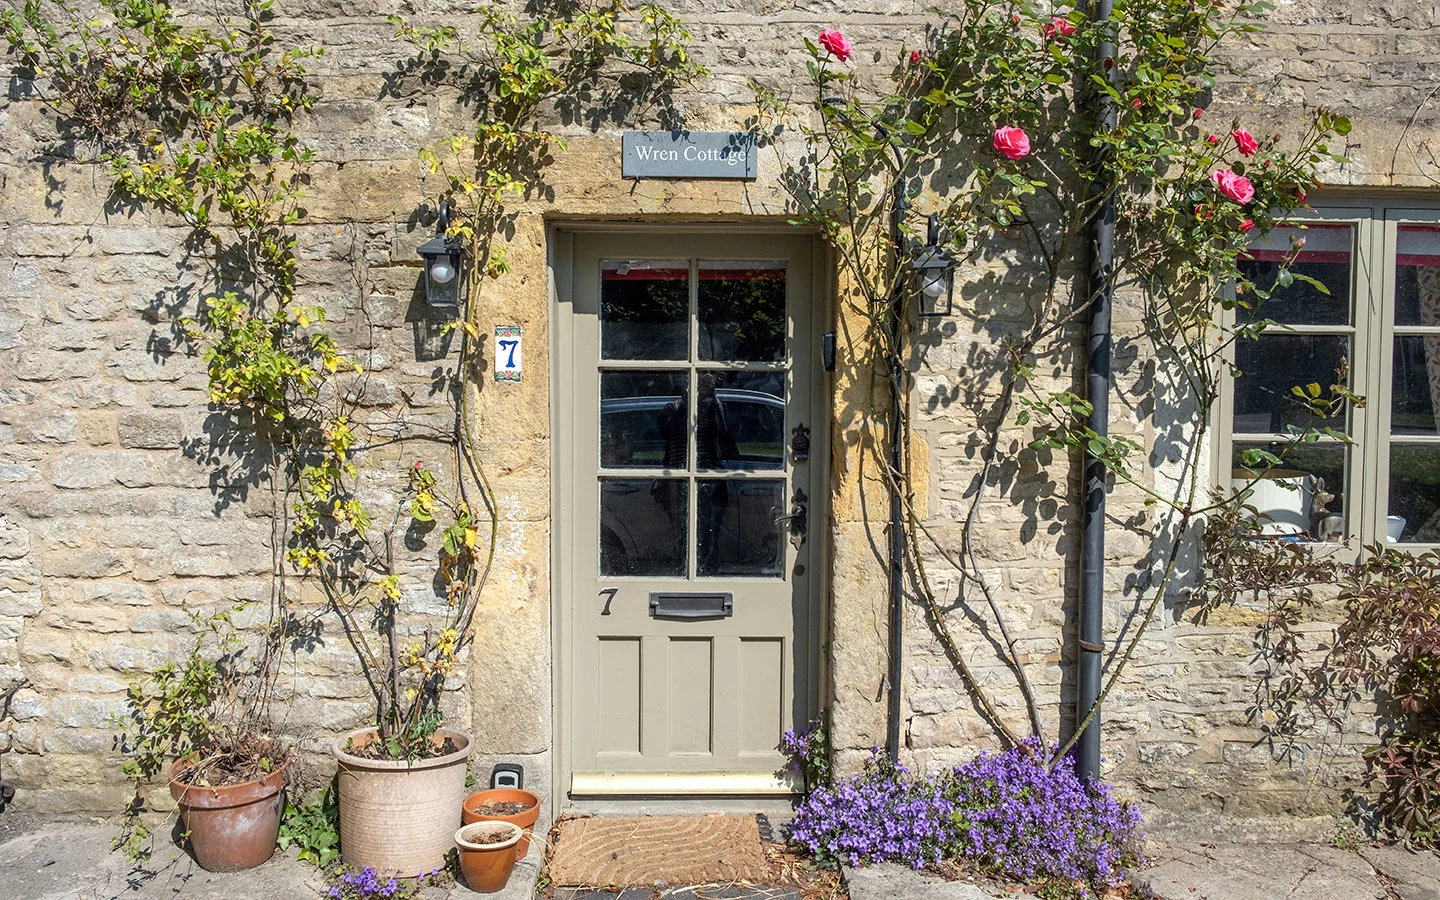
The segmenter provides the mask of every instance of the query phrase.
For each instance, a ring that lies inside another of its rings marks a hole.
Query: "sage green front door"
[[[819,340],[811,332],[813,242],[795,233],[657,235],[580,233],[573,238],[568,297],[561,286],[560,442],[564,478],[559,509],[561,590],[568,591],[561,672],[571,795],[755,794],[791,790],[777,746],[782,732],[808,718],[812,633],[812,501],[820,459],[810,453],[812,354]]]

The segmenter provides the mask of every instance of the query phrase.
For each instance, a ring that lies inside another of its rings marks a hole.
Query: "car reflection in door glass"
[[[697,470],[779,470],[784,464],[783,432],[785,416],[782,373],[701,373],[697,375],[695,421]],[[697,483],[696,569],[699,575],[777,575],[781,542],[773,520],[783,502],[783,481],[745,482],[705,478]],[[630,481],[631,492],[606,491],[601,512],[602,574],[677,574],[672,550],[678,530],[683,541],[683,484],[671,479],[654,479],[644,491],[633,490],[643,482]],[[653,447],[649,464],[672,470],[685,468],[690,424],[689,409],[682,391],[675,394],[602,398],[602,434],[647,433],[654,437],[629,443]],[[722,388],[723,379],[744,384],[746,388]],[[604,465],[627,464],[612,455]],[[631,462],[630,454],[618,454]]]

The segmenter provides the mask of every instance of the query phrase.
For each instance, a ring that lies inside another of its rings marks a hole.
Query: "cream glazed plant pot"
[[[471,749],[471,738],[460,730],[441,727],[430,739],[439,747],[448,737],[458,749],[445,755],[412,761],[365,758],[355,753],[378,739],[375,728],[360,729],[337,738],[331,748],[338,764],[340,834],[341,854],[345,863],[356,868],[373,867],[377,873],[411,877],[444,867],[446,854],[454,847],[454,836],[461,823],[461,812],[466,793],[467,760]]]

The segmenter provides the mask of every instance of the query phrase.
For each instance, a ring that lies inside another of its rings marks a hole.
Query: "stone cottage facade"
[[[519,326],[524,342],[521,380],[484,383],[473,416],[500,513],[500,551],[453,711],[475,737],[477,775],[497,761],[519,762],[555,808],[597,797],[776,793],[774,732],[829,708],[836,758],[851,768],[886,737],[884,485],[865,458],[870,418],[844,354],[831,374],[821,365],[823,333],[841,330],[834,262],[813,237],[788,225],[777,154],[762,151],[755,180],[622,178],[622,128],[573,126],[545,180],[553,191],[520,204],[508,248],[513,271],[471,298],[494,326]],[[243,615],[264,616],[278,563],[275,485],[217,450],[203,362],[167,343],[165,317],[195,301],[180,225],[112,204],[105,175],[69,156],[52,115],[17,76],[0,112],[0,682],[26,680],[0,721],[0,774],[18,788],[17,808],[56,812],[116,810],[128,799],[113,741],[129,678],[186,652],[194,640],[188,612],[252,603]],[[439,193],[416,154],[467,125],[454,97],[387,91],[387,79],[412,49],[393,38],[390,1],[283,0],[276,6],[282,39],[325,47],[311,66],[320,99],[301,131],[318,156],[300,232],[300,290],[330,308],[332,331],[371,371],[358,409],[377,418],[443,421],[448,406],[430,387],[449,357],[419,294],[417,246],[434,234],[413,215]],[[1261,30],[1229,45],[1234,75],[1216,87],[1209,117],[1242,120],[1256,133],[1293,131],[1303,103],[1340,107],[1357,123],[1316,207],[1351,229],[1322,264],[1350,266],[1356,318],[1316,326],[1370,355],[1375,383],[1394,379],[1396,357],[1427,366],[1428,318],[1370,317],[1396,290],[1368,272],[1408,266],[1428,280],[1431,222],[1440,220],[1440,7],[1418,0],[1278,3]],[[1253,615],[1193,622],[1177,590],[1105,711],[1105,777],[1152,809],[1247,814],[1328,812],[1359,769],[1364,727],[1324,739],[1303,762],[1274,760],[1246,711],[1253,693]],[[693,131],[744,132],[754,112],[749,79],[803,80],[802,36],[838,26],[859,49],[855,65],[885,71],[930,21],[922,3],[682,2],[669,6],[691,29],[710,75],[680,100]],[[1051,737],[1073,726],[1073,628],[1078,538],[1075,483],[1021,470],[1000,475],[1001,502],[978,530],[979,553],[1020,641]],[[989,389],[968,376],[968,354],[988,337],[962,316],[922,326],[913,365],[918,495],[929,527],[952,530],[978,465],[968,443],[975,426],[963,392]],[[905,633],[903,754],[918,770],[934,770],[996,745],[918,605],[909,604]],[[1435,483],[1425,480],[1436,399],[1402,441],[1373,407],[1342,493],[1333,474],[1353,536],[1373,535],[1405,501],[1401,541],[1422,546]],[[346,643],[332,630],[286,658],[275,688],[283,728],[311,752],[320,777],[328,739],[369,719],[373,707]],[[699,411],[711,385],[731,418],[753,417],[761,449],[716,450],[753,457],[738,483],[708,475],[703,440],[673,479],[646,474],[663,454],[618,425],[626,415],[658,416],[693,384]],[[701,603],[747,604],[747,590],[767,590],[779,617],[696,632],[651,631],[647,604],[677,602],[643,580],[687,573],[726,581]],[[700,324],[683,318],[673,354],[654,337],[598,327],[595,302],[623,306],[638,287],[669,281],[694,297]],[[790,304],[789,342],[739,346],[720,311],[736,282]],[[1144,532],[1115,527],[1108,544],[1106,633],[1126,627],[1151,543]],[[1112,430],[1155,447],[1165,411],[1141,402],[1148,358],[1141,349],[1118,359]],[[436,602],[421,552],[402,567],[403,602],[421,610]],[[787,515],[800,485],[809,496],[807,541],[795,549],[769,515]],[[394,470],[375,493],[393,500],[420,448],[375,450]],[[999,662],[976,669],[1018,724],[1025,716]],[[1241,396],[1230,411],[1234,442],[1262,433]],[[1143,510],[1143,497],[1117,487],[1109,516],[1118,523]],[[952,627],[976,653],[987,639],[955,609]],[[1420,455],[1419,470],[1375,462],[1401,445]],[[810,427],[809,460],[796,461],[790,444],[795,423]],[[1215,473],[1230,468],[1230,447],[1215,447]],[[691,760],[658,772],[649,755]],[[1122,303],[1116,332],[1136,327]]]

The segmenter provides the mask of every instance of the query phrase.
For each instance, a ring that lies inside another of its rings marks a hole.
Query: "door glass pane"
[[[785,263],[778,261],[709,261],[700,263],[698,293],[699,339],[699,359],[709,361],[720,360],[774,362],[783,361],[786,330],[786,280]]]
[[[1390,450],[1389,496],[1386,525],[1387,541],[1406,543],[1440,543],[1440,445],[1392,443]]]
[[[1432,336],[1396,336],[1394,344],[1392,387],[1391,434],[1419,434],[1434,435],[1440,432],[1440,335]]]
[[[1235,382],[1235,408],[1233,428],[1236,433],[1285,433],[1288,426],[1345,429],[1345,409],[1328,418],[1316,418],[1304,401],[1292,394],[1292,387],[1319,384],[1324,398],[1330,396],[1330,386],[1337,382],[1337,375],[1350,356],[1350,337],[1346,335],[1298,335],[1267,333],[1254,340],[1238,341],[1236,347],[1236,363],[1242,374]]]
[[[1315,540],[1340,541],[1351,532],[1345,517],[1346,479],[1346,447],[1333,444],[1299,444],[1284,452],[1282,445],[1237,442],[1233,449],[1231,484],[1233,490],[1249,489],[1250,495],[1246,502],[1260,512],[1262,533],[1276,535],[1293,535]],[[1267,468],[1263,463],[1247,468],[1244,454],[1247,449],[1260,449],[1282,457],[1281,465]]]
[[[686,576],[688,485],[685,479],[649,479],[601,478],[600,570],[602,576]]]
[[[1440,225],[1400,225],[1397,231],[1396,285],[1395,290],[1396,326],[1440,326]]]
[[[657,468],[686,468],[688,453],[688,421],[687,402],[689,373],[685,371],[601,371],[601,465],[608,468],[642,467]]]
[[[1262,301],[1255,297],[1243,298],[1253,306],[1236,314],[1243,320],[1268,319],[1288,325],[1351,325],[1351,254],[1353,239],[1351,225],[1327,224],[1274,229],[1263,239],[1252,244],[1240,262],[1240,269],[1258,288],[1271,292],[1271,297]],[[1295,278],[1288,287],[1280,287],[1277,280],[1282,263],[1294,259],[1287,267],[1292,274],[1305,276],[1324,285],[1328,294],[1302,278]]]
[[[788,522],[775,523],[776,516],[788,513],[788,505],[784,500],[784,480],[699,479],[697,483],[697,574],[703,576],[779,576],[783,562],[782,542],[789,533]]]
[[[600,313],[602,358],[610,359],[651,360],[688,360],[689,280],[689,263],[684,260],[604,260],[602,266]]]
[[[785,372],[744,372],[701,370],[697,379],[698,389],[696,426],[697,442],[697,467],[704,469],[778,469],[783,467],[785,448]]]

